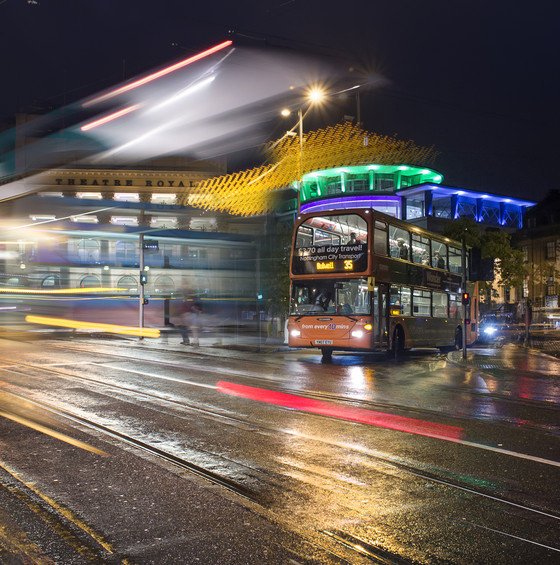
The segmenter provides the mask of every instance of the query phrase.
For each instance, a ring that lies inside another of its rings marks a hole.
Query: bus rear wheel
[[[455,332],[455,350],[461,350],[462,348],[462,328],[458,327]]]
[[[397,326],[394,331],[393,334],[391,353],[391,356],[396,359],[403,353],[404,349],[404,333],[401,327]]]

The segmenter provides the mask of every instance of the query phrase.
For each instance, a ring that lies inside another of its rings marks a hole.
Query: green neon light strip
[[[369,174],[371,170],[375,174],[391,174],[400,173],[402,177],[416,176],[420,175],[422,178],[422,182],[441,183],[443,180],[443,175],[436,171],[423,167],[416,167],[404,165],[387,165],[370,164],[366,165],[338,167],[310,172],[303,176],[303,181],[312,182],[315,178],[326,177],[340,177],[342,168],[347,175],[362,175]]]

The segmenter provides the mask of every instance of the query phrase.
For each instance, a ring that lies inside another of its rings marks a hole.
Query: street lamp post
[[[297,205],[297,211],[299,212],[301,200],[301,193],[303,186],[303,120],[304,118],[303,107],[298,107],[298,120],[299,142],[298,176]],[[308,97],[310,103],[310,107],[314,104],[322,101],[325,96],[324,92],[319,89],[314,88],[309,92]],[[283,109],[281,114],[286,117],[292,114],[289,109]],[[293,135],[293,128],[287,133]]]

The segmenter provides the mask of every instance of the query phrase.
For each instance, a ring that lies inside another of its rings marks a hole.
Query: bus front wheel
[[[321,348],[322,356],[322,362],[331,362],[332,360],[332,349],[328,348]]]

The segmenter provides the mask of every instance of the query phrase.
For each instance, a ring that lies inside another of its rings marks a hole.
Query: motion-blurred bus
[[[462,289],[462,253],[461,244],[371,209],[341,210],[298,215],[294,232],[290,270],[291,283],[290,314],[288,323],[289,345],[295,347],[320,348],[325,359],[330,359],[334,350],[367,352],[374,351],[387,351],[397,355],[403,349],[433,347],[462,348],[464,327],[467,345],[476,341],[476,323],[476,310],[474,284]],[[463,324],[463,294],[470,291],[467,318]]]

